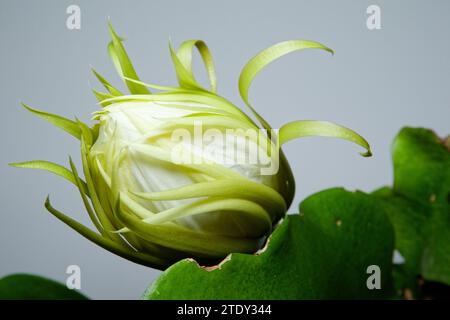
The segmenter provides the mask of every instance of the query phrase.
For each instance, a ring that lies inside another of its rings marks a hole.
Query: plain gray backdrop
[[[47,213],[42,204],[49,193],[55,206],[80,221],[90,225],[77,191],[61,178],[43,172],[7,167],[8,162],[41,159],[67,164],[69,153],[79,163],[79,145],[75,139],[21,108],[20,101],[50,112],[89,121],[92,112],[98,109],[90,88],[100,88],[90,72],[90,64],[116,85],[121,83],[107,55],[106,46],[109,40],[107,21],[109,16],[119,35],[126,37],[126,47],[142,80],[167,85],[176,82],[168,52],[168,38],[178,44],[187,39],[204,39],[213,53],[218,73],[219,92],[244,108],[237,89],[238,76],[246,61],[259,51],[277,42],[298,38],[320,41],[335,50],[335,56],[314,50],[291,54],[271,65],[259,75],[250,92],[251,102],[275,128],[294,119],[316,119],[334,121],[356,130],[370,142],[375,156],[369,159],[358,156],[360,148],[347,142],[322,138],[309,138],[291,142],[284,147],[295,174],[298,194],[290,212],[296,212],[299,201],[316,191],[335,186],[368,191],[392,182],[390,147],[393,138],[402,126],[420,126],[432,128],[441,136],[450,132],[450,1],[367,1],[363,0],[329,1],[210,1],[205,0],[177,1],[6,1],[2,0],[0,10],[0,89],[1,124],[0,183],[1,206],[0,227],[0,277],[13,272],[28,272],[43,275],[65,282],[67,265],[81,266],[83,291],[93,298],[137,299],[160,272],[124,260],[92,244]],[[372,3],[381,7],[382,30],[369,31],[366,26],[366,9]],[[66,25],[66,9],[71,3],[81,7],[81,30],[67,30]],[[197,58],[196,66],[201,81],[206,80]]]

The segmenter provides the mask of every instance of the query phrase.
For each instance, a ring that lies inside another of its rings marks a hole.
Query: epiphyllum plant
[[[261,175],[259,163],[250,164],[232,163],[176,163],[169,157],[174,146],[170,134],[177,128],[194,129],[194,124],[200,121],[204,127],[215,128],[223,131],[227,129],[259,129],[258,125],[236,106],[216,93],[216,75],[211,55],[205,43],[199,40],[184,41],[176,52],[170,44],[169,49],[179,83],[179,87],[165,87],[148,84],[140,81],[120,39],[110,25],[112,40],[108,46],[109,55],[130,93],[125,95],[94,70],[95,75],[108,92],[104,93],[93,90],[103,109],[94,113],[95,124],[91,127],[78,120],[74,121],[25,106],[31,112],[68,132],[81,141],[81,157],[85,180],[79,177],[77,170],[70,159],[70,169],[47,161],[34,161],[11,164],[18,167],[43,169],[62,176],[77,186],[87,211],[98,232],[93,231],[52,207],[48,198],[44,204],[51,213],[85,237],[104,248],[132,261],[155,268],[163,268],[186,256],[206,261],[221,258],[232,252],[256,252],[275,225],[282,219],[291,203],[294,193],[294,179],[288,163],[280,149],[279,170],[271,175]],[[289,140],[306,136],[325,136],[342,138],[358,144],[367,149],[363,156],[370,156],[370,147],[364,139],[352,130],[329,122],[317,121],[294,121],[281,126],[276,138],[268,131],[266,147],[259,148],[268,155]],[[270,126],[248,103],[248,89],[255,76],[269,63],[290,52],[306,49],[321,49],[332,53],[331,49],[315,41],[294,40],[279,43],[260,52],[245,65],[239,79],[239,90],[242,98],[264,129],[270,130]],[[198,49],[206,68],[211,88],[206,90],[195,79],[192,68],[192,53],[194,48]],[[234,139],[233,147],[238,148],[242,140]],[[260,147],[260,139],[249,141]],[[195,153],[196,148],[187,148],[188,152]]]

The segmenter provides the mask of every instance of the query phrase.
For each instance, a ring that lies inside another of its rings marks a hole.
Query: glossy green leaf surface
[[[396,267],[399,281],[397,285],[399,289],[415,289],[419,275],[428,281],[435,281],[450,285],[450,152],[444,141],[439,139],[431,130],[419,128],[403,128],[394,140],[392,153],[394,168],[394,188],[382,188],[374,192],[374,195],[380,199],[395,229],[396,235],[396,247],[404,259],[404,263]]]

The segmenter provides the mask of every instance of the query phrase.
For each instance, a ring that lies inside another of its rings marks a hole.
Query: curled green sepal
[[[48,196],[45,202],[46,209],[54,216],[86,238],[103,248],[126,259],[145,266],[162,269],[167,265],[167,261],[157,257],[137,252],[132,249],[125,249],[113,241],[98,234],[52,207]]]
[[[188,71],[179,58],[171,42],[169,42],[169,49],[170,53],[174,66],[178,82],[181,88],[198,91],[207,91],[203,87],[198,84],[194,77],[192,73]]]
[[[239,79],[239,91],[242,98],[246,104],[261,123],[265,129],[270,129],[270,125],[262,118],[250,104],[248,98],[248,91],[251,84],[256,75],[270,63],[287,54],[296,51],[306,49],[321,49],[329,52],[333,54],[332,50],[324,45],[314,41],[302,40],[292,40],[278,43],[270,47],[265,49],[249,60],[242,70]]]
[[[212,56],[209,49],[204,41],[200,40],[187,40],[182,43],[179,48],[176,54],[178,58],[180,63],[184,66],[184,68],[190,76],[195,82],[195,78],[192,67],[192,52],[195,46],[198,51],[204,63],[207,73],[212,92],[216,92],[217,86],[217,80],[215,68]]]
[[[185,89],[177,87],[169,86],[165,86],[148,83],[141,81],[132,79],[124,76],[123,79],[132,82],[137,83],[146,87],[158,90],[167,91],[184,91]]]
[[[364,153],[360,153],[363,157],[369,157],[372,155],[369,143],[361,136],[351,129],[326,121],[302,120],[299,121],[293,121],[282,126],[279,131],[279,143],[282,145],[291,140],[303,137],[312,136],[318,136],[340,138],[357,144],[368,150]]]

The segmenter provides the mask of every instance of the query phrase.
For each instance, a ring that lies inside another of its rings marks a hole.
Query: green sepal
[[[190,75],[192,79],[196,80],[195,79],[192,66],[192,52],[195,47],[198,51],[202,59],[207,72],[208,77],[212,93],[217,91],[217,80],[215,68],[212,56],[208,47],[204,41],[200,40],[188,40],[183,42],[180,46],[177,51],[177,56],[179,60],[184,67]]]
[[[105,101],[104,100],[110,99],[116,97],[114,96],[106,93],[100,92],[94,89],[92,89],[92,91],[99,103],[102,107],[105,107],[111,104],[111,102]]]
[[[102,76],[93,68],[91,68],[91,70],[96,77],[103,86],[107,89],[110,94],[114,96],[118,96],[123,95],[118,89],[113,86]]]
[[[134,262],[143,265],[154,268],[163,268],[168,264],[165,260],[146,254],[134,251],[132,247],[126,249],[119,245],[115,242],[96,233],[90,229],[54,208],[52,206],[48,196],[45,202],[46,209],[57,218],[76,231],[84,237],[105,249],[117,255]]]
[[[302,120],[299,121],[293,121],[282,126],[279,131],[279,143],[282,145],[287,142],[294,139],[311,136],[317,136],[339,138],[358,144],[367,150],[365,153],[361,153],[362,156],[369,157],[372,155],[369,143],[361,136],[351,129],[326,121]]]
[[[21,103],[23,107],[32,113],[62,129],[76,138],[80,140],[80,132],[77,124],[73,121],[58,115],[53,114],[49,113],[36,109],[30,107],[23,103]]]
[[[76,185],[79,189],[81,198],[91,220],[99,232],[104,236],[105,232],[103,227],[102,226],[99,222],[86,196],[82,190],[81,185],[80,178],[79,180],[77,170],[71,158],[70,156],[69,158],[69,162],[76,181]]]
[[[304,40],[292,40],[290,41],[281,42],[265,49],[249,60],[242,70],[239,79],[239,91],[242,98],[246,104],[265,129],[270,129],[270,125],[258,113],[251,105],[248,98],[248,91],[251,84],[256,75],[270,63],[287,54],[296,51],[306,49],[321,49],[333,53],[331,49],[317,42]]]
[[[131,62],[122,43],[122,39],[117,35],[112,26],[111,22],[109,22],[108,26],[112,40],[108,46],[108,51],[109,55],[115,66],[117,71],[121,77],[126,77],[134,79],[139,81],[139,78]],[[125,83],[132,94],[150,94],[150,91],[144,86],[125,80]]]
[[[33,160],[33,161],[10,163],[9,165],[14,167],[23,168],[38,169],[47,171],[55,174],[64,178],[76,186],[78,186],[77,180],[79,182],[79,186],[81,190],[84,194],[89,195],[89,192],[86,183],[73,172],[63,166],[48,161],[40,160]]]
[[[135,216],[122,210],[121,206],[120,193],[117,197],[115,212],[117,216],[125,226],[142,238],[150,242],[183,252],[188,256],[192,254],[199,257],[208,258],[224,258],[230,251],[249,252],[255,252],[260,246],[261,239],[249,238],[236,238],[212,234],[210,233],[195,231],[179,226],[172,224],[154,225],[144,222]]]
[[[8,275],[0,279],[0,300],[87,300],[90,299],[77,290],[69,289],[66,285],[44,277],[30,274],[17,273],[15,274]]]

